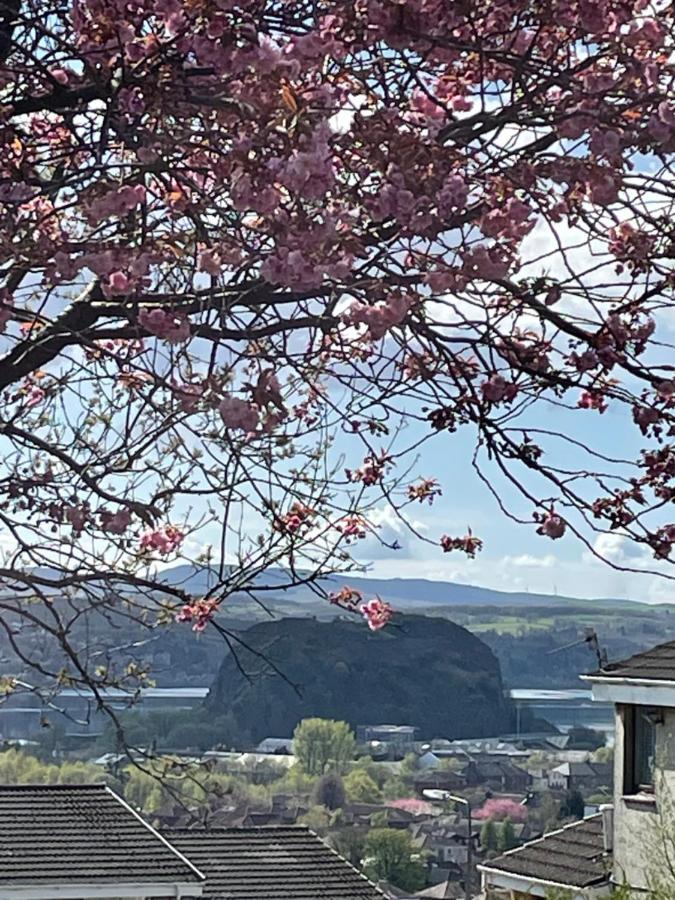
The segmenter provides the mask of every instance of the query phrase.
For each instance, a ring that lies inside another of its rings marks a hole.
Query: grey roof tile
[[[598,814],[566,826],[485,863],[484,868],[524,877],[537,881],[553,882],[572,887],[588,887],[605,882],[609,879],[610,857],[604,848],[602,816]]]
[[[636,654],[624,660],[607,664],[600,669],[590,673],[589,677],[615,678],[619,679],[628,678],[669,681],[675,682],[675,641],[670,641]]]
[[[203,897],[209,900],[383,900],[383,894],[369,881],[307,828],[302,826],[270,826],[266,827],[197,830],[167,830],[165,834],[170,842],[188,857],[206,876]]]
[[[78,786],[62,785],[40,785],[0,786],[0,886],[47,884],[51,885],[81,883],[100,884],[112,881],[119,883],[201,883],[199,871],[148,825],[107,786],[99,784]]]

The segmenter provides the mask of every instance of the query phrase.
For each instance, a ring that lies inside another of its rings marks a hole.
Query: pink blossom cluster
[[[362,600],[363,596],[361,591],[344,585],[339,591],[328,593],[328,599],[331,604],[340,606],[351,610],[355,609]]]
[[[511,822],[521,823],[526,821],[527,817],[527,808],[519,803],[508,798],[490,798],[485,801],[481,807],[473,812],[473,817],[478,820],[483,820],[502,821],[508,818]]]
[[[393,291],[386,300],[373,305],[357,302],[353,303],[342,317],[346,324],[355,325],[363,324],[367,326],[370,335],[373,340],[377,340],[383,337],[392,328],[403,322],[414,304],[412,296]]]
[[[577,407],[584,409],[596,410],[602,414],[608,407],[605,393],[600,390],[583,390],[577,402]]]
[[[479,245],[463,253],[462,260],[462,273],[466,279],[479,279],[489,281],[497,281],[506,277],[513,263],[513,259],[504,247],[499,245],[487,246]]]
[[[675,523],[662,526],[650,540],[650,544],[654,550],[654,554],[657,559],[668,559],[675,545]]]
[[[393,615],[393,609],[389,603],[380,599],[378,596],[359,607],[360,612],[366,620],[370,630],[375,631],[382,629],[389,623]]]
[[[96,224],[111,216],[121,217],[135,209],[146,201],[146,188],[141,184],[126,184],[95,198],[88,206],[88,216],[91,223]]]
[[[464,553],[470,558],[475,558],[476,553],[482,549],[483,545],[483,541],[473,535],[471,529],[468,529],[468,533],[462,537],[453,537],[446,535],[442,536],[439,543],[444,553],[450,552],[454,550],[459,550]]]
[[[259,423],[259,409],[256,404],[231,396],[226,396],[221,401],[218,408],[221,417],[226,427],[237,430],[241,430],[250,433],[255,432]]]
[[[205,385],[201,383],[192,383],[188,382],[178,383],[172,383],[172,391],[182,410],[187,413],[192,413],[197,409],[206,389]]]
[[[349,481],[362,483],[366,486],[371,486],[381,482],[387,470],[393,463],[391,455],[385,451],[381,451],[379,455],[372,454],[365,457],[362,466],[355,470],[346,470],[346,475]]]
[[[426,501],[429,505],[433,504],[435,498],[442,495],[442,491],[437,480],[433,478],[424,478],[418,483],[407,486],[407,496],[410,501],[416,501],[422,503]]]
[[[107,510],[103,510],[99,513],[102,530],[111,534],[115,534],[119,535],[124,533],[130,525],[132,520],[131,514],[128,509],[124,508],[112,513]]]
[[[488,402],[496,404],[502,402],[511,402],[515,397],[517,393],[517,385],[511,382],[507,382],[505,378],[498,374],[493,374],[481,384],[481,391],[484,399]]]
[[[366,538],[367,532],[367,526],[363,517],[356,515],[349,515],[335,526],[345,539],[345,543],[349,544],[353,541]]]
[[[451,174],[444,182],[436,198],[438,213],[441,218],[446,219],[450,217],[453,213],[466,207],[469,195],[469,186],[463,177],[458,174]]]
[[[635,228],[631,223],[625,222],[609,230],[609,249],[619,260],[630,263],[635,268],[642,268],[649,258],[654,248],[655,241],[654,236]]]
[[[554,540],[561,538],[565,533],[567,525],[564,519],[552,509],[544,514],[534,513],[534,521],[540,523],[537,529],[537,533],[548,537]]]
[[[167,309],[155,308],[153,309],[141,309],[138,315],[138,322],[140,326],[155,336],[172,344],[185,343],[191,337],[191,326],[188,318],[181,313],[175,313]]]
[[[268,165],[268,169],[274,178],[290,190],[307,200],[321,200],[333,185],[335,180],[332,159],[332,153],[328,143],[329,133],[327,128],[318,128],[308,141],[301,140],[299,149],[293,150],[287,159],[274,159]]]
[[[179,527],[168,524],[158,528],[152,529],[148,529],[141,534],[140,539],[140,549],[144,552],[155,552],[165,556],[173,552],[179,548],[184,538],[184,533]]]
[[[287,513],[276,517],[274,521],[274,529],[283,533],[292,535],[297,533],[302,529],[308,527],[314,514],[314,510],[307,505],[299,501],[294,501]]]
[[[192,623],[192,631],[199,633],[204,631],[208,623],[211,622],[219,605],[218,600],[214,598],[196,600],[190,604],[185,604],[176,616],[176,621]]]
[[[510,197],[505,203],[501,203],[493,208],[481,219],[480,226],[483,234],[490,237],[520,242],[534,227],[535,221],[531,207],[521,200],[515,197]]]
[[[65,519],[72,527],[76,533],[81,533],[90,518],[90,511],[87,504],[67,504],[62,507],[62,511]]]

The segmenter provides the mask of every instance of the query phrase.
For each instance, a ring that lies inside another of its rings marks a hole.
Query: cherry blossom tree
[[[27,686],[86,685],[101,699],[106,685],[141,685],[148,673],[125,652],[85,642],[91,624],[216,628],[230,641],[221,615],[233,593],[264,603],[265,591],[307,582],[325,595],[320,576],[348,571],[362,538],[378,536],[372,512],[386,502],[404,526],[442,552],[478,553],[480,535],[428,533],[415,524],[422,507],[452,488],[453,470],[429,474],[416,468],[421,445],[432,439],[451,445],[460,429],[476,436],[471,464],[504,514],[549,540],[578,539],[593,553],[597,533],[620,532],[666,567],[673,545],[673,289],[675,133],[673,3],[641,0],[406,0],[268,2],[253,0],[0,0],[0,380],[2,588],[0,622]],[[541,426],[543,407],[583,423],[584,434],[601,434],[605,415],[619,417],[640,442],[640,452],[606,452],[601,441]],[[346,579],[330,599],[381,628],[391,615],[385,598],[361,598]],[[198,593],[161,577],[164,566],[184,559],[209,576]]]

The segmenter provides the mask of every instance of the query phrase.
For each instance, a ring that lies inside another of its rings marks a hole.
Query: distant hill
[[[494,654],[482,640],[451,621],[401,614],[387,629],[373,634],[359,622],[336,620],[330,623],[308,618],[293,618],[257,623],[241,635],[254,652],[239,648],[236,659],[230,654],[226,656],[205,703],[214,716],[226,715],[241,736],[255,743],[266,736],[288,736],[302,717],[317,716],[346,720],[355,727],[361,724],[410,724],[418,727],[422,738],[444,737],[451,738],[489,736],[512,728],[513,710],[509,699],[505,699],[499,664]],[[301,693],[277,675],[262,657],[272,660]]]
[[[369,595],[377,594],[389,601],[400,609],[411,610],[423,607],[465,605],[478,606],[482,605],[515,606],[561,606],[591,603],[596,607],[635,608],[637,601],[606,598],[581,598],[535,593],[501,591],[470,585],[424,579],[406,578],[383,579],[360,576],[345,575],[326,578],[319,583],[328,591],[338,589],[342,584],[347,584]],[[278,589],[262,592],[259,598],[276,609],[287,604],[310,604],[318,610],[323,604],[308,586],[285,588],[286,577],[281,569],[268,571],[264,577],[264,584],[273,586],[278,582]],[[206,591],[213,581],[213,576],[208,569],[197,570],[187,565],[165,570],[161,578],[172,584],[179,585],[197,593]],[[250,605],[250,598],[243,595],[241,599]]]

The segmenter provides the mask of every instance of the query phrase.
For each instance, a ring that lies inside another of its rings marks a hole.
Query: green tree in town
[[[328,837],[328,841],[331,847],[345,859],[355,867],[360,867],[363,858],[365,847],[365,834],[361,831],[352,827],[346,827],[331,832]]]
[[[349,762],[354,758],[356,743],[353,732],[346,722],[317,718],[309,718],[301,721],[295,729],[293,740],[294,753],[303,771],[310,775],[322,775],[328,771],[344,772]]]
[[[416,891],[422,888],[425,883],[425,866],[418,856],[413,845],[411,836],[408,832],[387,828],[375,828],[369,832],[365,844],[364,873],[374,881],[384,880],[406,891]]]
[[[379,787],[373,778],[364,769],[358,768],[354,768],[344,779],[344,787],[346,792],[347,798],[350,802],[377,803],[382,799],[382,793]]]
[[[567,818],[582,819],[584,816],[585,804],[582,794],[576,789],[567,791],[560,808],[560,819]]]
[[[495,823],[492,819],[489,819],[481,826],[480,839],[481,846],[486,850],[495,850],[497,847],[497,831]]]
[[[298,823],[306,826],[318,835],[325,835],[332,823],[332,817],[330,812],[322,805],[314,805],[302,816],[297,819]]]
[[[316,785],[314,794],[316,803],[325,807],[330,810],[336,810],[344,805],[346,795],[345,788],[342,778],[334,772],[328,772],[319,779]]]
[[[512,849],[516,846],[517,842],[515,831],[512,821],[507,817],[501,824],[497,832],[496,848],[502,852]]]

